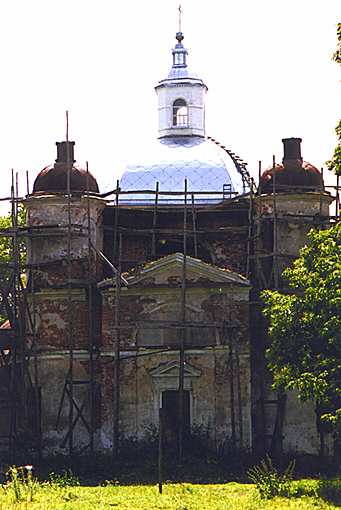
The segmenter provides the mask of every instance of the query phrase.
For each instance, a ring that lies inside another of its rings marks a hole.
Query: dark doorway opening
[[[174,390],[162,391],[163,424],[164,436],[165,442],[169,445],[176,445],[178,439],[179,429],[179,391]],[[189,436],[190,432],[190,391],[183,391],[183,435],[184,439]]]

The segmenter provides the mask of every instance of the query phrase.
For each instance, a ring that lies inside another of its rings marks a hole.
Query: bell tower
[[[207,91],[207,87],[201,79],[194,73],[189,70],[187,66],[187,59],[188,53],[182,42],[184,38],[181,28],[181,11],[179,7],[179,30],[176,34],[176,38],[177,42],[172,51],[173,63],[167,78],[160,81],[155,88],[158,98],[159,126],[159,138],[171,136],[205,136],[205,95]]]

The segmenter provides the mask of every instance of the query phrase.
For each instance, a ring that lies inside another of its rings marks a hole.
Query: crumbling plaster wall
[[[232,324],[242,351],[248,351],[249,325],[249,304],[243,300],[248,294],[248,289],[208,288],[188,288],[186,304],[199,312],[203,312],[207,322],[217,322],[221,324],[216,344],[228,344],[228,329],[224,329],[224,323],[229,328]],[[120,337],[121,347],[128,349],[136,348],[137,344],[136,340],[137,336],[136,327],[129,327],[130,323],[142,320],[153,319],[153,311],[159,307],[176,304],[180,307],[181,299],[181,290],[178,286],[165,288],[144,287],[131,289],[121,289],[120,313],[119,318],[121,324],[127,325],[126,329],[122,326]],[[115,319],[115,289],[103,291],[102,320],[102,349],[112,349],[116,338]]]
[[[36,286],[43,287],[57,285],[65,282],[68,272],[68,244],[69,204],[67,198],[63,195],[33,195],[24,201],[27,214],[27,224],[33,228],[28,239],[27,254],[28,263],[37,265],[34,275]],[[75,280],[85,279],[87,275],[89,259],[91,264],[90,272],[101,278],[101,265],[92,250],[89,258],[88,236],[87,232],[88,222],[88,205],[90,216],[90,230],[92,243],[99,250],[103,249],[102,213],[105,206],[105,201],[92,197],[88,200],[85,196],[71,197],[70,204],[71,238],[70,244],[71,278]],[[37,231],[34,227],[40,227]]]
[[[186,365],[195,372],[195,375],[185,375],[184,389],[190,391],[190,411],[192,431],[207,435],[215,446],[230,442],[233,434],[231,416],[235,413],[235,428],[236,442],[239,446],[241,434],[243,446],[249,448],[251,444],[250,381],[249,359],[247,355],[240,356],[240,401],[237,394],[238,376],[236,369],[231,377],[230,370],[230,354],[226,347],[186,351]],[[178,390],[179,380],[178,364],[179,356],[177,352],[167,352],[141,358],[133,356],[121,362],[120,389],[120,429],[123,437],[141,440],[148,438],[150,434],[158,431],[158,412],[162,391],[171,390]],[[111,444],[112,436],[112,365],[107,364],[103,365],[102,380],[102,426],[101,431],[104,447]],[[152,376],[153,371],[164,369],[173,363],[177,368],[170,373],[158,376]],[[231,400],[231,378],[236,389],[233,404]]]
[[[247,204],[236,205],[230,210],[228,205],[208,212],[198,210],[196,214],[196,223],[198,251],[198,258],[223,268],[228,268],[238,273],[246,274],[246,257],[248,242],[248,227]],[[173,252],[182,251],[183,241],[183,226],[184,220],[183,211],[176,210],[169,212],[162,212],[162,208],[158,208],[155,239],[156,253],[152,257],[152,242],[153,210],[152,206],[149,212],[131,209],[120,208],[119,223],[123,230],[122,239],[122,264],[123,270],[127,270],[152,258],[156,259],[165,255],[157,245],[160,240],[169,242]],[[112,228],[115,222],[114,209],[107,208],[104,217],[105,234],[104,239],[104,250],[107,257],[112,261],[114,240]],[[193,232],[193,225],[191,213],[189,208],[187,222],[187,254],[194,257]],[[150,229],[150,233],[146,234],[142,229]],[[130,229],[136,229],[136,232],[129,232]],[[140,228],[142,233],[137,233]]]
[[[245,447],[251,447],[251,416],[249,330],[249,320],[248,289],[190,288],[187,292],[187,303],[197,309],[202,309],[208,321],[227,321],[233,328],[220,333],[215,346],[200,349],[190,348],[186,351],[186,363],[194,372],[185,373],[185,389],[190,390],[191,412],[191,424],[194,430],[207,431],[209,437],[215,445],[230,441],[233,435],[237,444],[241,443]],[[120,385],[121,399],[121,431],[126,436],[141,439],[158,428],[158,410],[162,391],[166,389],[178,390],[179,382],[179,368],[156,376],[154,372],[179,361],[179,352],[175,349],[169,352],[140,357],[139,354],[148,352],[148,348],[139,348],[136,344],[136,330],[130,328],[121,332],[121,343],[122,355]],[[180,302],[180,291],[178,287],[161,289],[150,287],[143,287],[122,292],[120,322],[124,323],[137,320],[141,317],[154,317],[149,313],[157,304]],[[114,313],[114,289],[104,291],[102,352],[109,357],[113,355],[115,342]],[[103,381],[102,406],[104,443],[110,441],[112,426],[112,389],[113,373],[107,364],[102,375]],[[236,423],[232,426],[232,414]],[[233,405],[230,395],[234,394]],[[231,384],[235,390],[231,394]],[[130,358],[124,361],[125,355]]]
[[[255,221],[259,223],[260,235],[258,249],[270,252],[274,251],[273,218],[274,212],[276,209],[276,240],[278,259],[279,274],[292,263],[293,259],[297,257],[299,251],[306,243],[307,239],[307,235],[311,228],[316,227],[321,219],[329,217],[329,209],[332,199],[329,193],[306,192],[297,194],[277,193],[275,203],[272,195],[262,195],[256,198],[255,205],[258,217]]]
[[[67,454],[69,445],[67,435],[69,428],[69,398],[67,393],[65,393],[65,384],[69,369],[69,357],[67,352],[50,352],[40,353],[37,358],[39,378],[39,385],[41,388],[41,412],[42,446],[45,454],[54,454],[58,453]],[[73,385],[73,397],[78,407],[82,409],[82,414],[85,418],[90,423],[89,407],[88,403],[89,399],[89,386],[85,385]],[[75,352],[73,367],[73,376],[75,380],[85,380],[89,379],[88,363],[88,355],[85,351],[81,352]],[[89,435],[81,419],[79,419],[75,425],[73,431],[73,441],[76,449],[80,449],[89,443]],[[75,420],[77,412],[74,407],[73,416],[73,420]],[[85,400],[87,404],[82,408],[82,404]],[[34,370],[32,361],[31,370]],[[59,420],[57,420],[59,412],[60,414]]]
[[[296,454],[319,454],[320,450],[320,443],[316,425],[316,416],[313,403],[309,401],[303,402],[298,400],[297,393],[292,390],[287,393],[286,410],[283,431],[283,445],[284,451]],[[331,434],[325,434],[325,455],[333,456],[333,443]]]
[[[69,349],[70,339],[71,334],[74,349],[88,349],[88,304],[86,294],[84,289],[70,289],[70,296],[71,299],[69,315],[69,293],[66,289],[54,290],[45,289],[28,296],[32,322],[28,321],[27,326],[30,330],[35,329],[36,350],[41,351],[47,351],[64,350]]]

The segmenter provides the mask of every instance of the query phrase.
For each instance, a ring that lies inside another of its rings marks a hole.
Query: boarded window
[[[137,343],[139,346],[152,347],[172,347],[177,348],[180,346],[183,334],[181,307],[179,303],[174,303],[163,305],[153,311],[149,314],[145,314],[142,320],[145,322],[138,328],[137,337]],[[188,305],[186,307],[186,339],[185,346],[190,347],[212,345],[216,345],[217,327],[207,327],[207,318],[203,312]]]

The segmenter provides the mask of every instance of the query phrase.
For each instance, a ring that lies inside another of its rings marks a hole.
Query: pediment
[[[151,369],[148,373],[154,378],[161,378],[166,377],[179,378],[180,372],[180,366],[179,361],[171,361],[164,363],[162,363],[155,368]],[[185,363],[184,370],[184,377],[199,377],[201,374],[201,370],[188,363]]]
[[[129,287],[135,286],[158,285],[177,285],[181,282],[183,270],[184,256],[182,253],[175,253],[144,265],[140,269],[135,268],[125,275]],[[189,256],[186,256],[186,277],[187,283],[192,283],[200,286],[201,282],[206,284],[210,282],[214,284],[241,286],[249,286],[250,284],[246,278],[232,271],[214,266]]]

